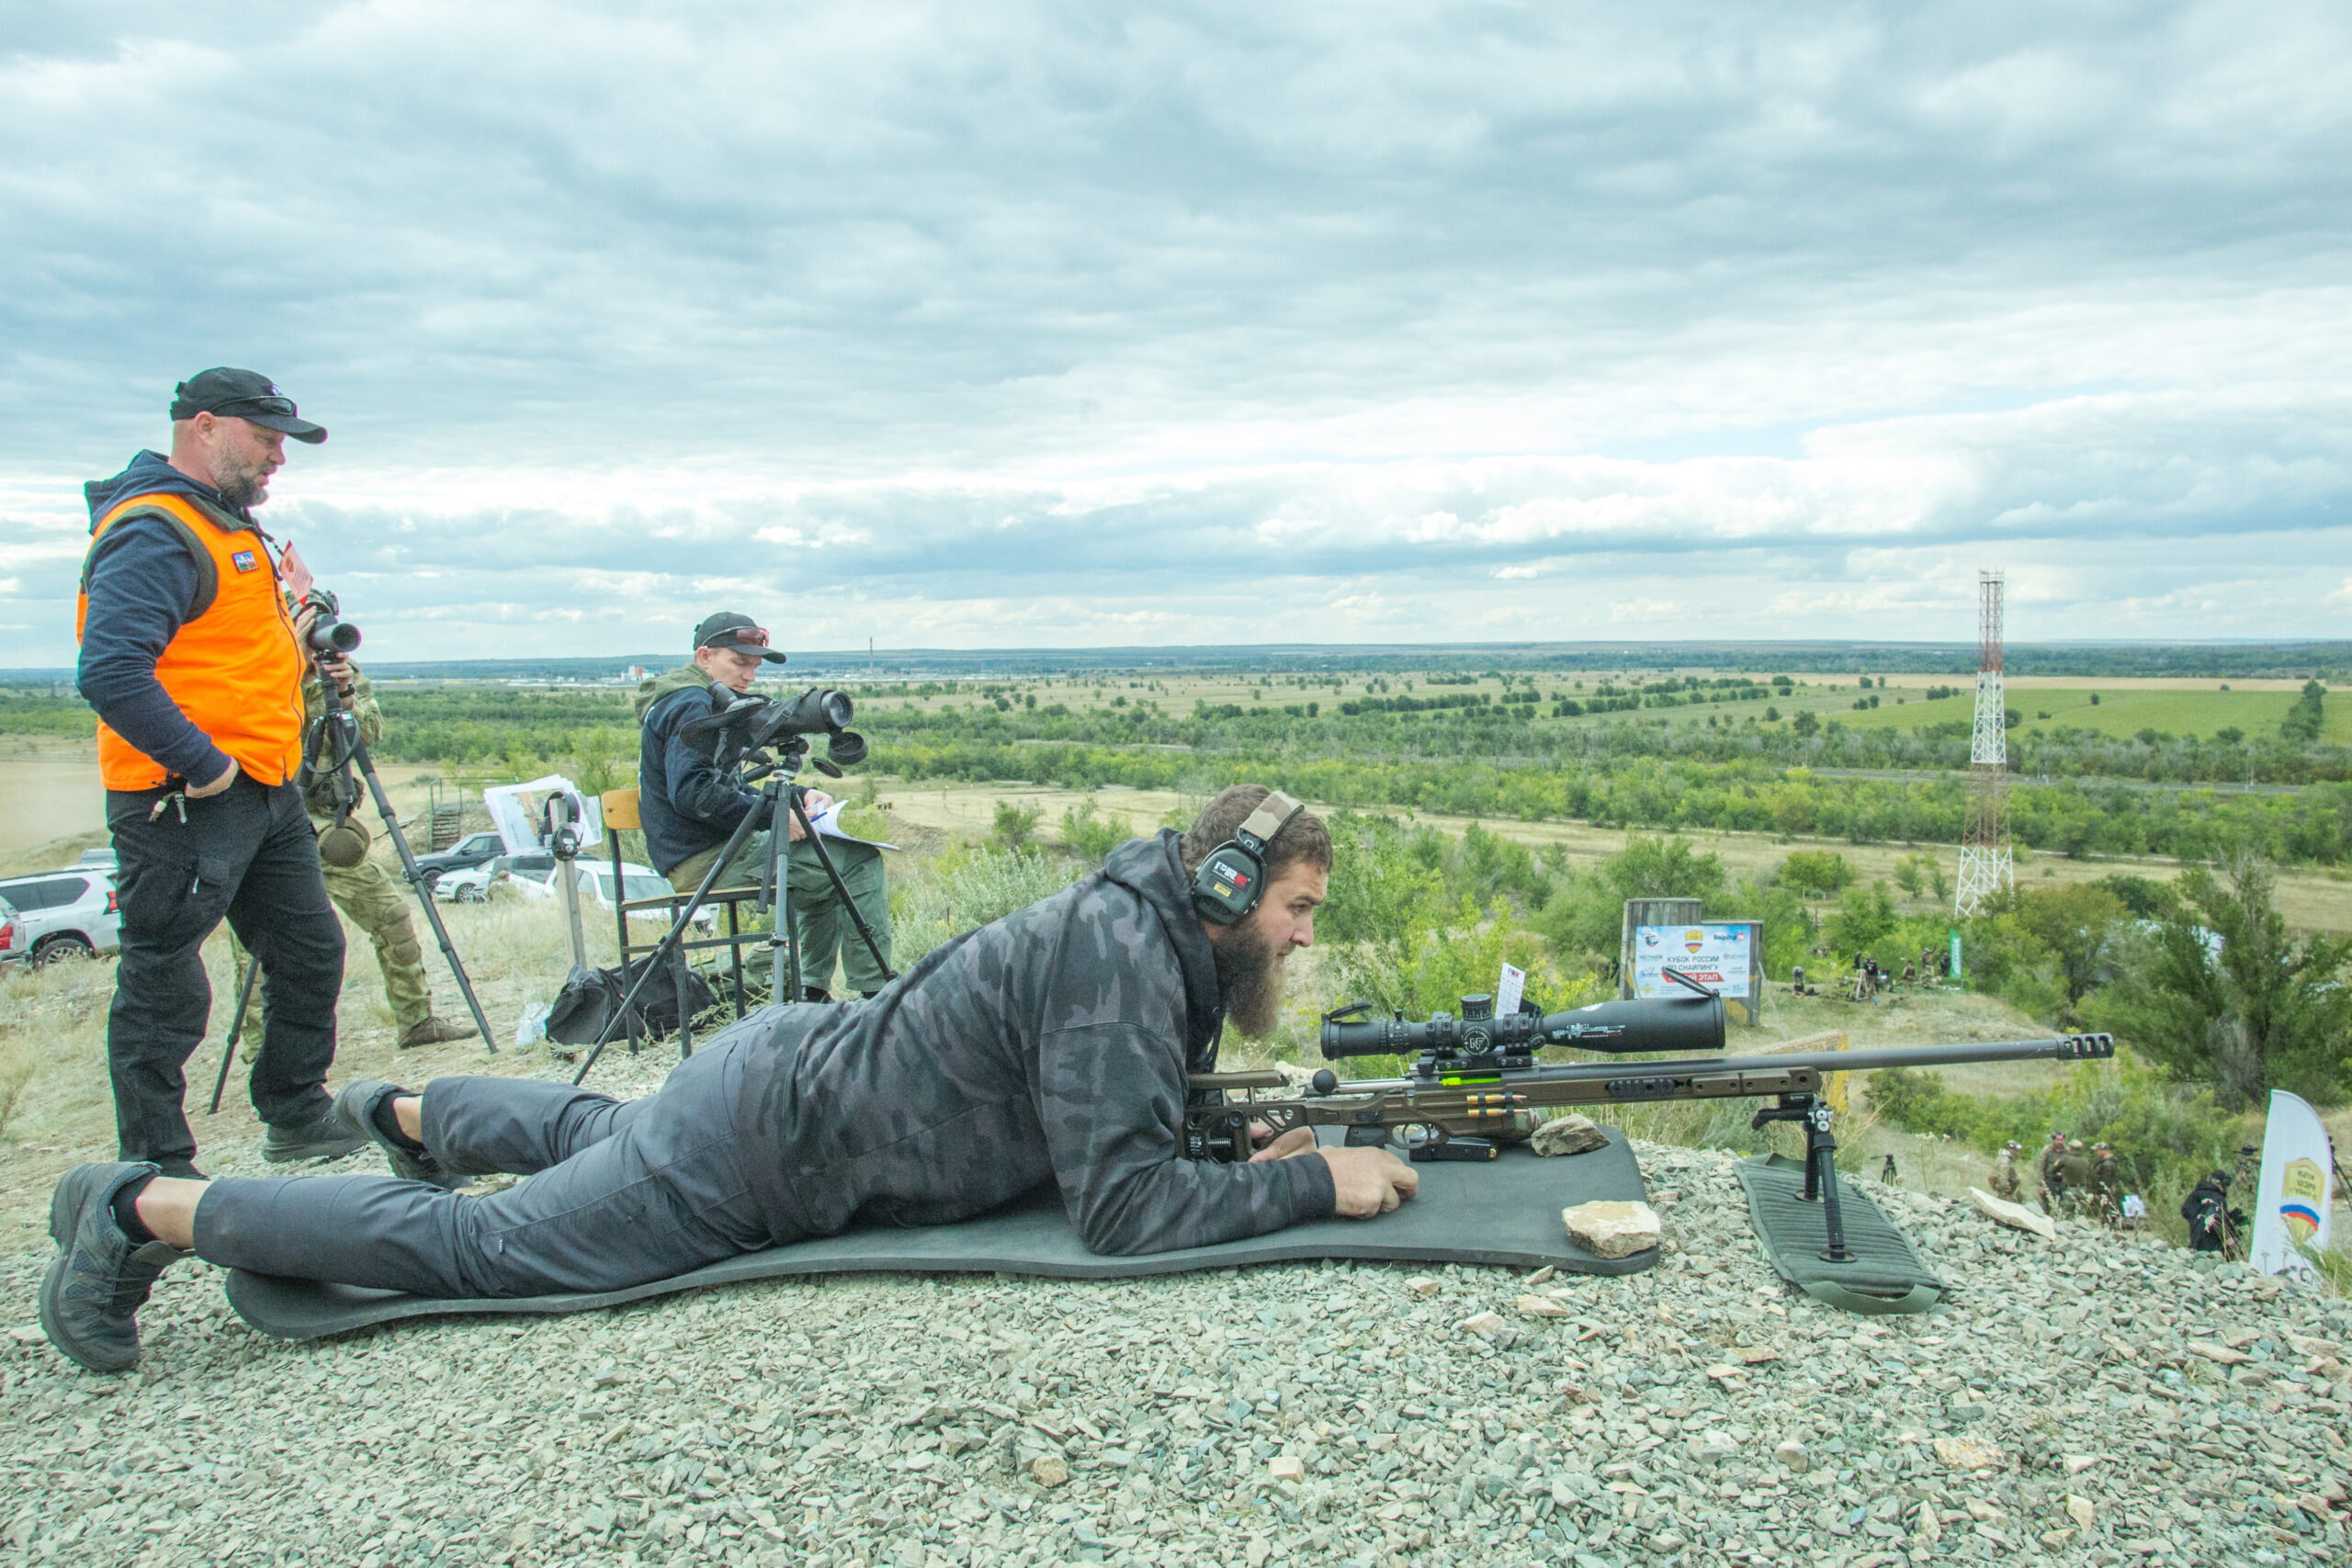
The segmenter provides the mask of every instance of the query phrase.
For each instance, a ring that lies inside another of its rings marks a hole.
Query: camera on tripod
[[[679,735],[690,746],[711,748],[714,752],[755,752],[774,747],[790,753],[805,753],[811,735],[827,735],[827,757],[812,760],[819,771],[833,777],[842,777],[842,768],[864,761],[868,750],[864,737],[845,728],[854,714],[851,697],[838,691],[812,687],[795,698],[780,699],[732,694],[727,707],[685,724]]]
[[[340,618],[338,600],[333,592],[323,588],[314,587],[305,596],[304,604],[314,614],[304,637],[305,649],[316,658],[326,659],[350,654],[361,645],[362,634],[356,626]]]

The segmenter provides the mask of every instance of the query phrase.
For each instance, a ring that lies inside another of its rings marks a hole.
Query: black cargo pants
[[[185,1065],[205,1038],[212,999],[200,946],[223,918],[262,966],[260,1048],[253,1054],[249,1092],[265,1122],[298,1126],[327,1112],[332,1105],[322,1087],[335,1050],[335,1010],[345,955],[344,932],[325,890],[313,831],[295,784],[266,785],[241,774],[223,793],[184,802],[161,791],[107,792],[108,820],[118,858],[120,957],[107,1039],[121,1159],[154,1161],[169,1170],[193,1160],[197,1146],[184,1111]]]

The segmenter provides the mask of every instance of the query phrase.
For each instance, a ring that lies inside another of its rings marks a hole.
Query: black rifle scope
[[[1597,1003],[1577,1010],[1539,1016],[1526,1011],[1495,1017],[1491,995],[1476,994],[1462,997],[1459,1017],[1440,1010],[1424,1022],[1406,1022],[1401,1012],[1387,1020],[1367,1018],[1368,1004],[1355,1003],[1326,1016],[1321,1029],[1321,1051],[1327,1059],[1375,1055],[1430,1053],[1442,1056],[1484,1056],[1498,1054],[1524,1054],[1544,1046],[1569,1046],[1612,1054],[1716,1052],[1724,1048],[1724,1012],[1719,997],[1693,993],[1682,996]]]

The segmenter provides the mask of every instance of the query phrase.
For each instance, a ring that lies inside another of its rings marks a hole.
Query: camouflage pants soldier
[[[887,982],[813,850],[804,842],[795,842],[786,860],[786,879],[801,953],[803,985],[829,989],[838,962],[849,991],[870,994]],[[868,845],[828,840],[826,848],[858,913],[864,917],[886,962],[892,950],[886,873],[881,852]],[[755,833],[722,879],[725,886],[757,886],[768,848],[768,834]],[[668,879],[682,893],[693,891],[718,858],[719,845],[687,858],[673,868]]]
[[[322,866],[331,902],[372,939],[397,1036],[404,1036],[432,1017],[432,1004],[421,944],[414,931],[402,885],[371,858],[354,867]],[[243,987],[246,955],[231,935],[239,990]]]

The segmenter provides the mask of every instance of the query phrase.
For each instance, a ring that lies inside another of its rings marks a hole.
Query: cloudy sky
[[[1152,4],[662,6],[0,1],[0,666],[68,663],[83,482],[166,440],[172,383],[213,363],[262,368],[334,433],[295,455],[264,514],[336,587],[382,659],[605,653],[676,647],[705,609],[746,608],[802,649],[1662,637],[1967,637],[1975,570],[2006,569],[2017,638],[2344,637],[2352,621],[2352,20],[2329,4],[1608,5]]]

